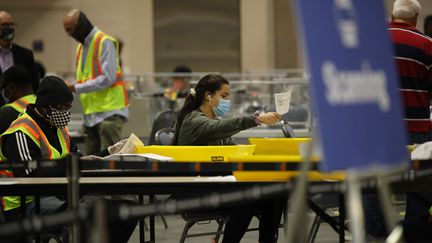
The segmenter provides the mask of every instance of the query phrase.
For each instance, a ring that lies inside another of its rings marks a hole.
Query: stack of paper
[[[105,160],[122,161],[145,161],[149,160],[162,161],[171,161],[175,160],[171,157],[164,156],[156,154],[150,153],[144,153],[142,154],[114,154],[106,156],[101,159]]]

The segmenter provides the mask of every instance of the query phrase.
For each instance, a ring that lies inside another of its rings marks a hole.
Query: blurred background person
[[[6,104],[0,108],[0,134],[2,134],[19,115],[24,112],[28,104],[34,104],[36,98],[33,91],[32,86],[32,81],[30,73],[24,68],[20,66],[12,66],[2,74],[0,86],[0,91],[3,98]]]
[[[428,37],[420,32],[416,27],[419,15],[421,11],[421,4],[416,0],[396,0],[393,5],[392,16],[392,21],[389,25],[389,30],[394,48],[394,59],[398,70],[400,92],[402,97],[402,103],[404,110],[404,119],[409,140],[407,144],[419,144],[431,141],[432,129],[430,117],[430,101],[429,99],[432,95],[431,85],[432,81],[431,69],[430,68],[432,59],[426,57],[432,57],[432,40]],[[371,235],[377,237],[384,237],[390,232],[386,232],[384,220],[381,208],[376,194],[368,194],[364,196],[365,207],[366,231]],[[421,203],[418,199],[418,197],[428,200],[432,198],[429,193],[407,193],[405,219],[428,214],[428,207]]]
[[[64,18],[63,22],[65,31],[79,43],[77,49],[77,60],[76,81],[72,84],[67,84],[70,90],[80,95],[80,99],[84,114],[84,121],[85,145],[87,154],[97,154],[108,147],[109,145],[114,144],[120,140],[122,129],[129,116],[128,103],[128,99],[125,84],[122,78],[122,72],[118,55],[119,51],[119,44],[116,40],[103,32],[93,25],[83,12],[75,9],[69,12]]]
[[[426,34],[428,36],[432,38],[432,15],[428,15],[424,20],[424,34]]]
[[[6,72],[5,71],[14,65],[18,65],[24,67],[30,73],[32,84],[33,91],[36,92],[39,86],[39,78],[35,68],[34,57],[32,51],[28,49],[14,43],[13,42],[15,35],[15,30],[16,24],[10,14],[4,11],[0,11],[0,73]],[[4,101],[0,100],[0,105],[4,104]]]
[[[184,100],[189,93],[191,87],[190,82],[191,77],[188,75],[192,73],[192,69],[185,65],[178,65],[173,71],[174,75],[171,80],[170,87],[164,91],[164,95],[169,101],[169,108],[172,110],[177,110],[177,108],[183,106]]]

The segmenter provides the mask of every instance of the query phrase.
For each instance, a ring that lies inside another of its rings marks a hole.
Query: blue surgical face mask
[[[219,117],[224,115],[228,113],[230,111],[231,101],[226,99],[220,99],[219,102],[218,106],[213,108],[215,115]]]

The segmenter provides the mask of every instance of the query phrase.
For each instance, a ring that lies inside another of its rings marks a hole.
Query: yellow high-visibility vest
[[[128,106],[128,98],[124,81],[122,78],[122,71],[119,64],[119,47],[117,40],[100,31],[98,31],[94,36],[90,43],[89,49],[85,58],[83,58],[83,46],[79,43],[76,53],[76,77],[77,83],[84,83],[89,80],[91,80],[102,74],[100,59],[103,42],[107,40],[111,40],[115,44],[117,53],[117,64],[116,81],[112,86],[93,92],[79,94],[84,114],[90,114],[100,112],[104,112],[121,109]],[[82,68],[82,63],[84,60],[84,68]]]
[[[13,108],[20,113],[24,112],[28,104],[34,104],[36,99],[36,97],[34,94],[30,94],[22,97],[11,103],[6,104],[2,107],[11,107]]]
[[[66,127],[62,128],[57,128],[57,135],[60,142],[61,152],[57,151],[54,147],[50,145],[47,138],[37,123],[26,113],[22,113],[0,137],[0,145],[3,136],[9,134],[19,131],[23,132],[25,134],[32,139],[35,144],[39,147],[41,151],[42,159],[54,160],[62,158],[66,156],[70,153],[70,136],[68,131]],[[14,209],[19,207],[21,202],[19,196],[6,196],[2,198],[2,202],[3,210],[6,211]],[[1,174],[11,177],[13,177],[13,172],[6,170],[0,171]],[[7,158],[5,157],[0,148],[0,157],[1,161],[7,161]],[[35,199],[32,197],[26,197],[26,204],[31,202]]]

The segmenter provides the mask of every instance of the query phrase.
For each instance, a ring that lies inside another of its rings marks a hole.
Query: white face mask
[[[62,128],[67,126],[71,119],[71,110],[61,111],[54,109],[51,106],[51,110],[52,110],[50,115],[47,114],[47,116],[51,125],[60,128]]]

